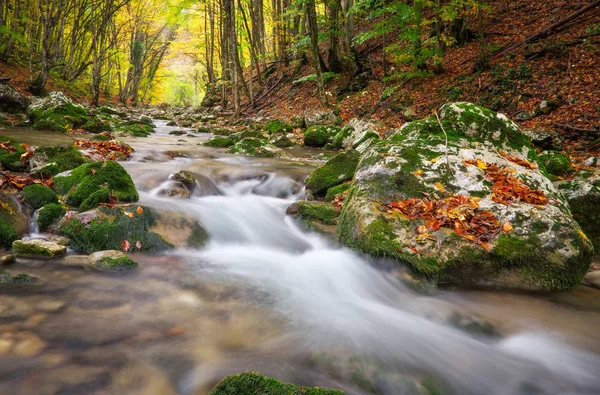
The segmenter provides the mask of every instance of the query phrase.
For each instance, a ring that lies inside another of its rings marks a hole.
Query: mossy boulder
[[[33,129],[57,131],[65,131],[81,127],[88,122],[89,117],[83,106],[74,103],[61,92],[51,92],[49,96],[30,106],[28,110]]]
[[[322,126],[312,126],[307,129],[304,134],[304,145],[309,147],[313,147],[322,148],[327,144],[332,142],[333,138],[340,130],[338,127],[332,126]]]
[[[112,208],[102,207],[79,214],[60,225],[57,233],[69,237],[71,247],[76,250],[87,253],[109,250],[122,250],[122,243],[126,240],[130,246],[129,251],[154,252],[170,250],[175,247],[180,248],[198,248],[203,246],[209,237],[198,221],[176,212],[163,211],[147,207],[134,206],[119,206]]]
[[[334,235],[335,233],[337,222],[340,212],[336,207],[329,203],[321,202],[316,202],[301,201],[293,203],[286,211],[286,214],[299,219],[309,228],[325,234]]]
[[[228,136],[232,135],[236,133],[234,130],[219,128],[214,128],[216,129],[212,129],[212,133],[216,136]],[[201,131],[199,129],[199,132],[210,132],[210,129],[206,128],[205,130]]]
[[[12,242],[18,239],[22,235],[29,231],[29,216],[24,213],[13,198],[3,193],[0,193],[0,249],[5,248],[9,248],[12,244]]]
[[[543,151],[539,156],[539,160],[544,166],[546,170],[550,175],[558,177],[563,177],[567,176],[574,171],[574,168],[569,157],[566,155],[556,151]]]
[[[566,198],[570,206],[573,217],[579,224],[584,232],[591,240],[595,247],[597,253],[600,250],[600,169],[583,169],[573,176],[571,180],[557,182],[555,185],[558,189]]]
[[[353,178],[360,159],[360,155],[356,150],[351,150],[339,154],[330,160],[324,165],[318,168],[310,175],[306,181],[306,185],[307,189],[317,196],[324,196],[329,189]]]
[[[80,151],[76,149],[73,145],[60,145],[58,146],[40,147],[35,150],[34,154],[30,159],[29,163],[31,172],[37,175],[45,177],[50,177],[66,171],[71,170],[86,163],[86,161]]]
[[[529,140],[514,123],[504,116],[471,104],[458,103],[443,106],[439,113],[443,130],[435,116],[405,125],[387,140],[374,143],[362,155],[339,219],[337,235],[341,242],[358,250],[380,257],[391,258],[410,267],[418,273],[440,283],[488,285],[533,290],[554,290],[569,289],[579,285],[590,264],[592,252],[591,243],[574,220],[566,200],[534,162],[537,158]],[[466,226],[460,220],[434,230],[424,218],[411,219],[397,211],[388,210],[385,204],[412,199],[442,200],[456,195],[476,198],[476,212],[485,211],[494,215],[496,225],[508,224],[507,231],[497,229],[488,239],[484,246],[459,235],[455,230]],[[488,165],[499,167],[523,185],[542,194],[547,200],[547,204],[518,200],[506,205],[493,196],[493,185],[486,170]]]
[[[332,187],[328,189],[325,197],[325,201],[332,202],[330,201],[334,200],[337,195],[340,194],[347,192],[351,185],[350,183],[344,183],[339,185]]]
[[[90,133],[99,134],[97,133],[109,132],[113,130],[112,126],[111,126],[110,122],[102,120],[94,116],[95,117],[90,117],[87,121],[81,128]]]
[[[287,148],[295,146],[295,143],[286,136],[284,135],[278,135],[274,137],[270,140],[271,144],[279,148]]]
[[[215,137],[208,141],[203,144],[203,145],[215,148],[228,148],[234,145],[235,143],[233,139],[226,137]]]
[[[20,162],[21,155],[26,154],[26,151],[16,139],[6,136],[0,136],[0,164],[6,169],[12,171],[24,171],[27,167]]]
[[[272,145],[265,140],[252,138],[244,138],[228,149],[227,153],[267,158],[284,157],[288,156],[285,151]]]
[[[345,393],[339,390],[325,389],[317,387],[298,387],[292,384],[283,383],[273,378],[267,377],[259,373],[251,372],[239,374],[226,377],[209,392],[209,395],[240,395],[244,394],[277,395],[342,395]]]
[[[87,266],[99,271],[110,272],[120,272],[133,270],[138,267],[138,263],[134,261],[121,251],[111,250],[107,251],[101,251],[93,253],[88,257],[88,262]]]
[[[47,204],[52,203],[58,203],[58,197],[55,192],[51,189],[43,185],[39,184],[32,184],[32,185],[25,187],[21,192],[22,197],[24,202],[36,210]]]
[[[37,223],[40,231],[44,232],[48,230],[51,226],[57,223],[65,216],[66,212],[65,208],[58,204],[54,203],[50,203],[45,205],[38,211],[37,216]]]
[[[268,140],[267,136],[261,132],[257,130],[245,130],[240,132],[232,134],[229,137],[235,141],[238,142],[244,139],[249,139]]]
[[[59,194],[64,196],[64,200],[69,206],[78,207],[80,211],[85,211],[95,207],[100,203],[108,203],[113,197],[118,202],[134,202],[139,199],[139,195],[131,178],[124,168],[116,162],[113,161],[97,162],[83,165],[62,176],[58,176],[54,178],[55,183],[54,190]]]
[[[13,254],[18,257],[33,258],[48,259],[64,255],[66,254],[67,250],[66,246],[46,240],[17,240],[12,243],[12,250]]]
[[[147,137],[151,135],[154,131],[154,127],[151,123],[147,123],[140,120],[136,121],[130,121],[118,123],[114,128],[114,132],[122,136],[141,137]]]
[[[261,128],[268,134],[271,135],[281,133],[285,134],[289,133],[293,131],[293,126],[282,120],[271,120]]]
[[[379,140],[380,137],[374,124],[370,122],[357,119],[351,119],[333,138],[331,143],[334,148],[341,149],[356,149],[362,145],[365,142],[371,139]]]

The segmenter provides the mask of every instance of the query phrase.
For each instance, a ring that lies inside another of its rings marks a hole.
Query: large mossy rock
[[[354,150],[340,153],[330,160],[324,165],[318,168],[310,175],[306,181],[307,189],[317,196],[324,196],[329,189],[353,178],[360,159],[360,154]]]
[[[328,144],[332,142],[334,136],[340,132],[340,128],[333,126],[310,126],[304,133],[304,145],[308,147],[312,147],[321,148]]]
[[[244,138],[228,149],[227,153],[250,156],[268,158],[275,158],[288,157],[289,155],[283,150],[272,145],[265,140],[253,138]]]
[[[570,206],[573,217],[580,225],[582,229],[591,240],[595,247],[596,252],[600,251],[600,169],[583,169],[573,176],[571,180],[557,182],[556,185],[566,198]]]
[[[29,219],[27,215],[21,211],[16,202],[9,196],[3,193],[0,193],[0,250],[4,248],[9,248],[12,244],[12,242],[18,239],[22,235],[29,231]]]
[[[27,167],[21,163],[21,155],[25,154],[26,150],[22,147],[20,142],[10,137],[6,136],[0,136],[0,164],[6,169],[12,171],[24,171]]]
[[[239,395],[246,394],[275,395],[342,395],[345,393],[339,390],[325,389],[317,387],[299,387],[292,384],[283,383],[273,378],[267,377],[259,373],[251,372],[239,374],[226,377],[211,390],[209,395]]]
[[[208,236],[205,230],[195,221],[182,214],[166,211],[162,211],[142,206],[133,205],[129,206],[118,206],[113,208],[101,207],[77,215],[61,224],[57,232],[69,238],[71,247],[76,250],[87,253],[109,250],[122,250],[125,240],[129,246],[128,251],[147,251],[152,252],[169,250],[175,247],[182,248],[200,248],[206,243]]]
[[[271,120],[262,127],[263,131],[270,135],[279,134],[285,134],[290,133],[294,130],[292,126],[286,122],[282,120]]]
[[[541,290],[569,289],[580,284],[591,262],[592,245],[573,219],[567,201],[546,176],[544,170],[533,166],[537,156],[528,139],[514,123],[501,115],[467,102],[444,105],[438,113],[443,130],[435,116],[405,125],[388,139],[371,145],[362,156],[340,216],[337,233],[341,242],[358,250],[380,257],[392,258],[413,268],[416,272],[441,283],[468,284],[483,284],[514,288]],[[458,207],[445,214],[446,226],[439,227],[417,215],[413,219],[385,206],[391,203],[413,199],[410,207],[460,196],[476,198],[472,208]],[[493,234],[468,236],[464,229],[475,232],[481,231],[492,222],[489,218],[480,223],[469,218],[487,211],[494,219]],[[503,197],[512,187],[522,191],[538,191],[508,202]],[[507,178],[494,186],[490,178],[492,166],[502,169]],[[540,194],[546,201],[533,199]]]
[[[37,184],[32,184],[32,185],[25,187],[21,192],[22,197],[24,202],[36,210],[47,204],[54,203],[58,203],[58,197],[55,192],[51,189],[43,185]]]
[[[4,112],[15,113],[25,112],[30,103],[29,98],[23,95],[16,91],[12,85],[5,83],[0,83],[0,111]]]
[[[95,270],[107,272],[120,272],[133,270],[138,267],[138,263],[134,261],[121,251],[113,250],[101,251],[90,254],[88,258],[87,266]]]
[[[322,202],[299,201],[294,203],[286,209],[286,214],[301,220],[309,229],[312,229],[324,234],[333,236],[335,235],[337,222],[340,212],[335,206],[330,203]]]
[[[14,255],[18,257],[33,258],[50,259],[59,256],[65,255],[67,251],[67,247],[63,245],[54,242],[43,240],[15,240],[12,245],[12,251]]]
[[[83,106],[74,103],[66,96],[61,92],[51,92],[49,96],[31,105],[28,110],[34,129],[50,130],[55,131],[65,131],[81,127],[88,122],[89,117]]]
[[[334,136],[331,143],[334,148],[343,149],[357,149],[363,143],[371,139],[380,139],[375,126],[372,122],[356,119],[352,119]]]
[[[135,120],[133,121],[129,121],[117,123],[117,124],[113,129],[115,133],[121,136],[140,137],[147,137],[154,132],[154,125],[150,123],[145,122],[141,120]]]
[[[544,166],[546,170],[551,176],[560,177],[565,177],[572,173],[575,169],[572,164],[570,158],[566,155],[556,151],[543,151],[539,156],[539,160]]]
[[[58,204],[54,203],[50,203],[45,205],[39,210],[37,214],[36,221],[38,225],[40,231],[44,232],[48,230],[51,226],[57,223],[65,216],[66,212],[65,208]]]
[[[84,158],[80,151],[72,145],[60,145],[58,146],[38,147],[30,159],[29,163],[32,173],[46,177],[53,176],[66,171],[71,170],[86,163]]]
[[[101,203],[108,203],[114,198],[118,202],[134,202],[138,200],[139,196],[131,177],[121,165],[113,161],[108,161],[104,162],[96,162],[83,165],[62,176],[60,175],[54,178],[55,184],[54,188],[56,192],[63,196],[66,203],[74,207],[78,207],[80,211],[85,211],[95,207]]]

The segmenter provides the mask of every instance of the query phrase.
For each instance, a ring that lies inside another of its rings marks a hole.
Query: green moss
[[[212,132],[214,135],[225,136],[229,136],[235,133],[236,132],[231,130],[225,129],[213,129]],[[209,129],[208,131],[210,131]]]
[[[105,270],[110,271],[126,271],[135,269],[138,267],[138,263],[134,261],[128,257],[114,258],[108,257],[104,257],[96,263]]]
[[[187,132],[182,130],[175,130],[171,131],[167,134],[172,135],[179,136],[187,134]]]
[[[27,152],[25,150],[18,141],[10,137],[6,136],[0,136],[0,143],[14,148],[13,152],[8,151],[10,150],[0,148],[0,164],[8,170],[13,171],[22,171],[26,169],[26,166],[22,165],[20,161],[21,156]]]
[[[90,133],[99,133],[112,131],[113,129],[109,122],[103,121],[95,117],[90,117],[87,121],[81,128],[85,130]]]
[[[191,233],[187,241],[187,246],[193,248],[203,248],[206,244],[209,237],[205,229],[202,226],[198,225],[193,228]]]
[[[248,372],[226,377],[211,390],[209,395],[240,395],[244,394],[269,395],[344,395],[342,391],[336,390],[324,389],[316,387],[298,387],[292,384],[283,383],[273,378],[267,377],[261,374],[252,372]]]
[[[304,136],[304,144],[305,146],[321,148],[327,144],[332,142],[334,136],[339,132],[339,128],[331,126],[311,126],[305,131]]]
[[[81,127],[87,122],[88,118],[87,112],[83,107],[69,103],[63,105],[46,109],[34,110],[31,115],[31,119],[33,123],[33,128],[40,130],[65,131]]]
[[[346,183],[329,188],[327,191],[325,198],[326,201],[330,202],[335,199],[335,195],[341,194],[348,190],[352,184]]]
[[[108,141],[112,140],[111,137],[106,135],[100,134],[101,135],[96,135],[91,137],[90,140],[95,141]]]
[[[273,120],[269,122],[263,127],[264,131],[271,135],[277,133],[282,133],[286,134],[291,132],[293,131],[293,127],[289,124],[282,120]]]
[[[66,203],[72,206],[80,208],[89,208],[91,202],[90,198],[100,190],[105,189],[120,202],[135,202],[140,198],[130,176],[121,165],[113,161],[105,161],[86,164],[74,169],[70,175],[65,177],[56,177],[54,189],[58,193],[66,196]],[[94,199],[101,198],[101,193],[95,195]]]
[[[353,178],[361,155],[356,151],[352,150],[338,154],[324,165],[316,169],[309,177],[306,182],[307,188],[316,195],[322,196],[326,194],[327,190]]]
[[[45,231],[52,225],[58,222],[66,214],[66,210],[59,204],[53,203],[48,204],[44,205],[37,215],[37,223],[39,227],[40,231]]]
[[[338,209],[330,203],[316,202],[305,202],[301,201],[294,204],[297,209],[297,215],[306,221],[316,221],[326,225],[333,225],[337,224],[337,219],[340,213]]]
[[[154,127],[150,124],[145,122],[139,121],[130,121],[119,124],[114,128],[115,132],[118,132],[128,134],[134,137],[147,137],[154,132]]]
[[[600,206],[600,195],[592,193],[572,199],[569,199],[569,203],[573,217],[579,224],[584,232],[593,244],[597,252],[600,251],[600,210],[598,209]]]
[[[52,203],[58,203],[58,197],[54,191],[47,187],[39,184],[34,184],[24,188],[21,192],[22,197],[24,202],[36,210],[47,204]]]
[[[380,138],[379,134],[373,131],[367,131],[362,137],[362,138],[357,141],[353,146],[353,148],[356,148],[366,141],[372,139],[378,139]]]
[[[0,219],[0,247],[8,248],[12,245],[13,241],[17,240],[19,238],[17,233],[13,226],[12,226],[1,218]]]
[[[227,148],[232,146],[236,143],[230,138],[223,137],[223,138],[216,137],[204,143],[203,145],[211,147],[220,148]]]
[[[39,174],[46,177],[53,176],[62,172],[73,169],[82,165],[86,162],[82,154],[72,145],[58,145],[60,146],[41,147],[37,148],[34,156],[43,155],[47,157],[47,163],[55,163],[52,165],[43,167],[39,172]]]
[[[251,139],[266,140],[269,138],[259,131],[253,130],[244,130],[244,131],[230,135],[230,138],[234,140],[235,141],[240,141],[244,139]]]
[[[539,162],[543,164],[547,172],[551,175],[561,177],[567,176],[575,170],[568,156],[555,151],[546,151],[539,155]]]
[[[343,140],[347,138],[353,131],[354,130],[352,127],[348,126],[341,129],[332,139],[331,143],[334,148],[341,149],[343,146]]]
[[[269,144],[265,141],[257,139],[251,138],[245,138],[229,148],[227,152],[228,153],[260,157],[274,157],[275,155],[271,150],[265,149]]]
[[[98,190],[90,195],[83,201],[79,207],[79,210],[83,212],[92,209],[96,207],[102,203],[109,203],[111,199],[111,194],[109,190],[104,188]]]
[[[143,214],[138,214],[135,207],[129,207],[121,208],[117,207],[113,209],[99,209],[101,215],[87,223],[83,223],[77,219],[71,219],[60,226],[58,233],[70,238],[70,246],[75,250],[87,253],[110,250],[121,250],[121,243],[126,239],[134,247],[139,240],[141,246],[140,252],[146,251],[150,252],[171,250],[173,246],[166,242],[157,234],[150,230],[154,224],[155,220],[154,214],[150,208],[144,208]]]
[[[23,273],[13,276],[9,274],[5,273],[0,273],[0,284],[9,285],[28,285],[33,284],[36,280],[36,278],[27,274]]]

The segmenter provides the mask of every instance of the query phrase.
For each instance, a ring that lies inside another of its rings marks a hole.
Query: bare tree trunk
[[[308,23],[311,42],[311,47],[313,55],[313,64],[315,69],[318,92],[321,101],[325,106],[329,106],[325,92],[322,71],[320,61],[320,55],[318,45],[318,28],[315,4],[315,0],[306,0],[305,5],[305,10]]]

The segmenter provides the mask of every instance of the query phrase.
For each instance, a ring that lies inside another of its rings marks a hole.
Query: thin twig
[[[437,113],[437,111],[433,111],[436,117],[437,122],[445,136],[445,155],[447,167],[452,176],[455,177],[455,173],[450,165],[448,149],[448,137],[447,133],[444,128]]]

